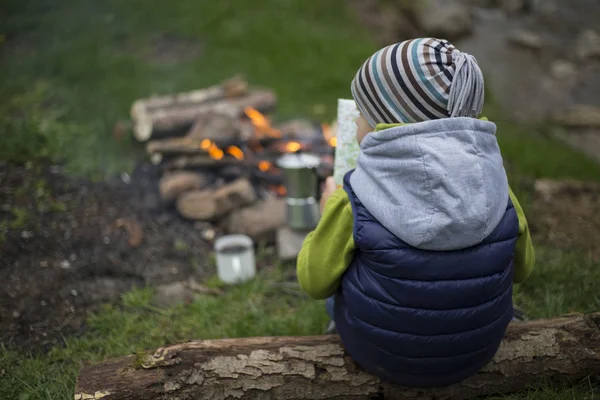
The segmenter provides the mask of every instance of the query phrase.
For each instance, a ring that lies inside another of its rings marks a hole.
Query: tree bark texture
[[[134,102],[131,109],[131,115],[134,117],[140,113],[163,108],[172,108],[197,103],[204,103],[228,98],[241,96],[247,93],[248,87],[248,83],[240,77],[236,76],[221,83],[221,84],[197,90],[162,96],[155,96],[143,99],[139,99]]]
[[[460,383],[443,388],[425,389],[406,388],[384,382],[358,368],[346,354],[338,336],[253,338],[198,341],[161,348],[150,354],[140,354],[110,360],[83,368],[77,381],[75,395],[76,400],[99,399],[108,400],[199,399],[214,400],[237,399],[271,399],[275,400],[310,399],[464,399],[485,395],[513,392],[548,381],[554,382],[579,379],[600,374],[600,313],[588,315],[572,315],[554,319],[512,324],[509,328],[501,347],[491,363],[474,376]]]

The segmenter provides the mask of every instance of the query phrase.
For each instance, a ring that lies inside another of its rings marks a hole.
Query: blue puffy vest
[[[352,190],[350,183],[351,170],[344,178],[344,187],[351,201],[354,215],[354,237],[356,248],[353,260],[342,279],[340,288],[335,298],[335,321],[338,332],[349,355],[366,370],[383,379],[407,386],[426,387],[443,386],[459,382],[476,373],[494,357],[513,314],[512,297],[513,261],[518,231],[518,218],[511,201],[507,198],[507,209],[502,219],[495,229],[483,242],[470,248],[452,251],[426,251],[409,246],[382,226],[361,203]]]

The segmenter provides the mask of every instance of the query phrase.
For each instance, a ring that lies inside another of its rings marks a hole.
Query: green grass
[[[0,6],[0,14],[5,16],[2,27],[5,40],[0,45],[0,95],[3,101],[0,111],[0,158],[21,160],[39,156],[65,162],[72,172],[102,177],[133,166],[131,139],[115,141],[112,131],[116,121],[127,119],[131,104],[136,98],[206,87],[239,73],[243,74],[251,84],[272,87],[278,95],[278,117],[311,115],[322,120],[335,116],[336,98],[349,96],[349,84],[358,66],[375,48],[368,34],[347,13],[344,1],[258,0],[250,2],[181,0],[152,4],[139,0],[60,0],[49,3],[38,0],[4,0]],[[184,47],[171,56],[165,54],[169,47],[154,50],[156,41]]]
[[[588,156],[581,153],[550,137],[550,132],[556,127],[544,126],[534,126],[528,127],[498,118],[493,120],[497,124],[498,132],[498,139],[510,178],[516,181],[527,179],[547,178],[556,179],[571,178],[583,180],[600,181],[600,164]]]
[[[335,116],[336,98],[350,96],[349,83],[358,67],[376,48],[370,37],[349,13],[344,0],[258,0],[251,2],[224,0],[213,2],[196,0],[150,3],[139,0],[57,0],[50,3],[40,0],[4,0],[0,6],[4,41],[0,41],[0,160],[23,162],[44,158],[65,163],[72,173],[101,178],[132,167],[139,150],[128,137],[117,140],[112,133],[115,122],[127,118],[132,100],[154,93],[168,93],[208,86],[241,72],[252,84],[271,87],[279,94],[278,117],[308,116],[327,120]],[[319,334],[327,322],[322,302],[315,302],[281,282],[285,274],[281,268],[262,272],[257,281],[230,289],[221,297],[202,296],[193,304],[160,311],[150,305],[151,288],[127,293],[120,302],[90,316],[86,333],[78,338],[66,338],[66,344],[45,354],[23,354],[13,349],[0,348],[0,399],[71,399],[76,373],[83,364],[186,340],[249,336]],[[536,242],[538,262],[533,277],[515,290],[516,301],[531,318],[548,317],[574,311],[587,312],[600,309],[596,282],[600,282],[600,266],[581,254],[563,252]],[[510,179],[527,213],[529,190],[523,183],[539,177],[600,180],[600,165],[549,137],[549,127],[523,127],[502,119],[493,106],[487,115],[498,124],[498,134]],[[510,399],[590,399],[599,389],[588,382],[555,389],[544,385]],[[174,55],[153,54],[157,36],[184,48]],[[10,223],[18,223],[28,216],[15,208]]]
[[[571,385],[567,385],[551,386],[546,384],[518,394],[507,396],[492,396],[487,398],[487,400],[592,400],[597,399],[600,395],[600,386],[592,377]]]
[[[48,354],[24,355],[15,350],[0,348],[0,399],[71,399],[76,378],[80,366],[113,357],[143,352],[164,345],[195,339],[205,339],[278,335],[303,335],[320,334],[328,321],[322,302],[310,300],[295,286],[286,281],[287,271],[292,265],[266,269],[253,282],[227,289],[222,296],[202,296],[190,305],[182,305],[166,310],[158,309],[151,303],[152,289],[141,289],[125,294],[119,304],[105,306],[102,311],[90,316],[86,333],[78,338],[66,338],[65,346],[52,348]],[[581,263],[581,258],[542,248],[536,272],[526,284],[517,289],[516,300],[531,317],[549,317],[573,311],[593,311],[600,308],[600,300],[595,282],[600,281],[600,264]],[[501,398],[508,399],[592,399],[592,393],[600,393],[600,388],[596,382],[586,380],[571,386],[562,386],[557,389],[544,385],[523,393]]]
[[[106,307],[89,318],[88,332],[80,338],[67,338],[65,346],[53,348],[48,354],[25,357],[16,351],[0,348],[0,376],[0,399],[46,399],[51,400],[72,399],[76,374],[84,363],[95,362],[111,357],[141,352],[167,344],[189,340],[272,335],[299,335],[320,334],[328,319],[321,302],[310,301],[298,288],[282,280],[286,272],[284,267],[262,273],[255,281],[228,290],[220,297],[203,296],[190,305],[183,305],[167,310],[158,309],[151,304],[152,289],[135,290],[123,296],[121,304]]]
[[[536,245],[536,265],[533,275],[524,283],[515,288],[515,301],[518,306],[523,308],[530,318],[546,318],[574,312],[595,312],[600,310],[600,292],[597,287],[600,280],[600,262],[595,262],[583,255],[576,252],[566,252],[543,245]]]

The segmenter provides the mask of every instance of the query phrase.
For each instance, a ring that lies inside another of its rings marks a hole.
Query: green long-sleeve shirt
[[[355,245],[353,235],[353,215],[350,201],[346,192],[341,188],[334,192],[327,202],[321,219],[316,229],[307,236],[298,257],[297,266],[297,273],[300,285],[312,298],[323,299],[331,296],[337,291],[341,277],[350,264],[354,255]],[[514,283],[522,283],[529,277],[534,267],[535,259],[535,254],[526,218],[522,209],[516,197],[509,187],[509,193],[517,214],[519,222],[519,228],[515,254],[515,266]]]
[[[316,299],[322,299],[332,296],[337,290],[341,277],[351,262],[354,254],[355,246],[353,235],[353,214],[349,198],[345,191],[341,188],[334,192],[327,202],[321,219],[316,229],[307,236],[298,257],[297,266],[297,274],[301,286],[310,296]],[[535,254],[526,217],[515,195],[509,187],[509,194],[518,216],[519,225],[518,236],[515,252],[515,266],[514,283],[521,283],[527,280],[533,270],[535,262]],[[377,124],[376,131],[392,128],[403,124]]]

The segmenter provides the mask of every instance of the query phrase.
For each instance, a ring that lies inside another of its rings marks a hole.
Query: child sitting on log
[[[479,118],[484,102],[484,82],[482,73],[474,57],[457,49],[445,39],[420,38],[385,47],[369,58],[359,70],[351,85],[352,94],[360,112],[357,137],[361,149],[356,168],[345,176],[343,188],[337,188],[332,178],[328,179],[322,198],[323,215],[319,225],[306,239],[298,258],[298,279],[304,290],[314,299],[326,299],[330,315],[349,355],[366,370],[383,379],[409,386],[426,387],[443,386],[458,382],[476,373],[492,359],[514,314],[512,299],[513,284],[525,281],[533,270],[535,256],[525,215],[509,186],[496,136],[496,125],[485,118]]]

